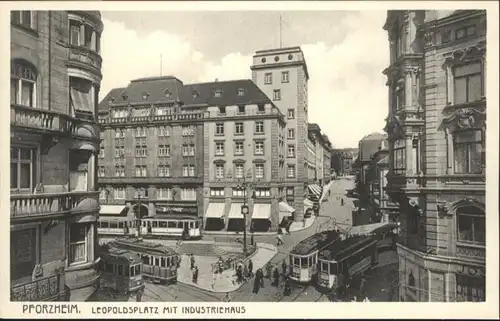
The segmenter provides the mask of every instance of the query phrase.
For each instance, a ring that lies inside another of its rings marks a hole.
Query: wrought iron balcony
[[[51,194],[25,194],[11,195],[11,221],[24,221],[44,219],[48,219],[64,215],[75,212],[82,212],[97,211],[99,206],[98,201],[99,192],[92,191],[86,192],[74,192]]]
[[[64,273],[60,273],[25,283],[17,285],[11,287],[11,301],[20,301],[24,302],[29,301],[60,301],[61,298],[66,290],[64,286]]]

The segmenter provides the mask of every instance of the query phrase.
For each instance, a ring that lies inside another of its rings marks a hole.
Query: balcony
[[[99,177],[99,184],[203,184],[203,178],[201,177],[147,177],[113,177],[110,176],[106,177]]]
[[[66,295],[64,273],[57,274],[46,277],[11,287],[11,301],[19,301],[23,302],[32,301],[62,301]]]
[[[11,222],[22,222],[34,220],[50,219],[70,214],[82,212],[83,213],[91,211],[98,211],[98,198],[99,192],[75,192],[51,194],[27,194],[11,195]]]
[[[101,74],[102,59],[98,53],[88,48],[80,46],[76,46],[70,45],[69,50],[69,63],[77,66],[81,66],[88,69],[97,75]]]
[[[11,104],[11,125],[14,129],[27,131],[42,134],[65,136],[71,136],[86,139],[97,139],[97,126],[93,121],[76,118],[69,116],[69,115],[41,109]]]
[[[278,108],[273,107],[271,108],[267,108],[263,111],[253,110],[248,110],[243,113],[239,112],[236,110],[226,110],[226,113],[220,114],[214,111],[213,112],[207,111],[204,116],[205,119],[215,119],[217,120],[227,118],[231,119],[232,118],[236,118],[240,119],[245,118],[253,119],[268,118],[278,117],[284,121],[284,116]]]
[[[160,115],[140,116],[131,116],[118,118],[114,118],[110,116],[106,117],[99,118],[98,122],[102,125],[115,125],[135,123],[135,124],[154,123],[156,122],[164,124],[166,122],[174,122],[191,124],[194,122],[202,122],[204,117],[202,113],[187,113],[183,114]]]

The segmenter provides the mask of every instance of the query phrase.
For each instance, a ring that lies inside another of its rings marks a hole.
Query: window
[[[182,136],[193,136],[195,132],[195,130],[194,126],[182,126]]]
[[[293,157],[291,158],[295,157],[295,145],[288,145],[288,157]]]
[[[17,189],[15,190],[26,189],[32,191],[35,185],[36,155],[36,149],[32,148],[18,147],[11,147],[10,151],[11,153],[11,189]]]
[[[288,129],[288,139],[294,139],[295,137],[295,129]]]
[[[171,127],[169,126],[160,126],[158,129],[158,136],[162,137],[169,136],[170,136],[171,132]],[[183,133],[184,135],[184,132]]]
[[[113,118],[124,118],[128,117],[129,114],[127,110],[123,109],[114,109],[113,112]]]
[[[224,156],[224,142],[216,142],[215,145],[215,155],[218,156]]]
[[[125,199],[125,188],[123,187],[116,187],[115,189],[114,187],[113,193],[114,199]]]
[[[190,177],[194,177],[195,175],[195,165],[189,165],[189,175]]]
[[[461,173],[459,174],[467,173],[478,174],[482,173],[483,158],[482,147],[482,130],[465,130],[455,132],[453,136],[454,160],[455,173]]]
[[[238,105],[238,114],[245,114],[245,105]]]
[[[239,88],[238,91],[238,96],[244,96],[245,94],[245,89],[243,88]]]
[[[482,96],[483,91],[482,76],[482,70],[481,63],[477,62],[475,63],[454,67],[454,103],[457,104],[475,101],[480,100]]]
[[[244,189],[234,188],[232,190],[232,196],[235,197],[244,197],[245,195],[244,196],[245,192]]]
[[[476,27],[477,26],[474,25],[470,26],[462,28],[456,30],[455,35],[456,40],[462,39],[463,38],[472,36],[476,35]]]
[[[170,177],[171,173],[170,170],[170,166],[168,165],[159,165],[158,168],[158,176],[161,177]]]
[[[185,156],[189,156],[189,145],[185,144],[183,145],[182,146],[182,155]]]
[[[255,196],[258,197],[270,197],[271,195],[270,189],[264,188],[259,188],[255,189]]]
[[[224,106],[219,106],[219,115],[225,115],[226,113],[226,107]]]
[[[219,135],[224,135],[224,123],[217,123],[216,126],[216,133],[214,134]]]
[[[196,200],[196,189],[194,188],[185,188],[181,189],[181,200]]]
[[[102,200],[106,200],[107,198],[107,191],[104,189],[100,189],[99,199]]]
[[[395,173],[399,173],[400,174],[404,173],[406,166],[406,154],[405,147],[406,145],[404,140],[398,140],[394,142],[393,157],[393,168]]]
[[[287,170],[287,177],[291,178],[295,177],[295,165],[288,165]]]
[[[255,121],[255,133],[258,134],[263,134],[264,132],[264,122],[262,121]]]
[[[240,156],[244,155],[244,143],[242,142],[235,142],[235,155]]]
[[[18,61],[14,61],[11,65],[11,103],[29,107],[36,107],[36,85],[37,75],[36,70],[32,67],[22,62]]]
[[[71,224],[69,230],[70,237],[69,252],[69,264],[78,264],[87,262],[88,238],[90,233],[92,229],[89,229],[90,225],[77,223],[75,224]]]
[[[261,104],[260,104],[256,107],[258,107],[258,113],[264,113],[265,111],[265,105]]]
[[[485,291],[486,293],[485,278],[483,277],[472,277],[472,276],[456,274],[456,296],[457,294],[456,302],[485,302]]]
[[[189,175],[189,166],[187,165],[183,165],[182,170],[182,176],[188,177]]]
[[[288,109],[288,119],[294,119],[295,117],[294,109]]]
[[[244,165],[242,164],[235,164],[235,178],[243,178],[244,176]]]
[[[287,71],[285,71],[281,73],[281,82],[284,83],[288,83],[289,81],[289,72]]]
[[[170,145],[159,145],[158,154],[159,157],[170,157],[170,152],[171,150]]]
[[[134,192],[134,199],[139,199],[139,198],[143,199],[144,198],[148,198],[148,189],[146,188],[136,188]]]
[[[98,173],[98,177],[105,177],[106,175],[105,171],[105,167],[103,166],[99,166]]]
[[[135,136],[136,138],[143,137],[148,137],[147,128],[145,127],[139,127],[135,128]]]
[[[139,146],[136,146],[135,151],[135,157],[139,157],[139,158],[143,157],[147,157],[147,148]]]
[[[485,244],[485,214],[482,210],[475,206],[464,206],[464,207],[457,209],[457,216],[458,222],[457,226],[458,230],[458,241],[461,242]]]
[[[447,43],[451,41],[451,29],[447,28],[443,30],[441,34],[441,41],[443,44]]]
[[[69,99],[70,109],[72,113],[76,116],[84,115],[88,117],[94,115],[96,109],[95,90],[93,83],[91,81],[77,77],[70,77],[70,92]]]
[[[240,122],[236,123],[235,124],[235,133],[240,135],[243,134],[244,134],[244,123]]]
[[[11,22],[15,24],[21,25],[29,28],[33,28],[32,25],[32,12],[30,11],[12,11],[11,14]]]
[[[125,175],[125,170],[124,166],[120,165],[116,165],[118,166],[115,166],[115,177],[124,177]]]
[[[223,197],[225,194],[225,189],[223,188],[211,188],[210,191],[210,196],[215,197]]]
[[[222,95],[222,90],[216,90],[214,93],[214,97],[221,97]]]
[[[405,92],[404,83],[401,83],[397,85],[395,90],[395,94],[396,110],[400,110],[404,107],[405,103]]]
[[[255,155],[264,155],[264,141],[255,141]]]
[[[273,92],[273,99],[274,101],[278,101],[281,100],[281,90],[279,89],[275,89]]]
[[[135,176],[138,177],[147,177],[147,166],[145,165],[137,165],[136,168]]]
[[[82,42],[80,38],[81,36],[81,28],[79,23],[73,20],[71,20],[69,21],[70,29],[70,44],[74,46],[78,46],[82,45]]]
[[[124,147],[115,147],[115,158],[120,158],[124,157],[124,153],[125,151]]]
[[[264,164],[255,164],[255,177],[258,178],[264,178]]]
[[[171,200],[172,198],[172,190],[169,188],[159,188],[157,191],[157,197],[158,199]]]
[[[265,84],[272,84],[272,73],[266,73],[265,76],[265,81],[264,79]]]
[[[216,178],[224,178],[224,165],[222,164],[216,164],[216,171],[215,175],[216,173]]]
[[[100,144],[99,153],[99,158],[101,158],[101,159],[105,157],[105,147],[103,143]]]

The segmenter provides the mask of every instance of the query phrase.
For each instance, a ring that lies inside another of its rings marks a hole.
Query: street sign
[[[249,207],[246,205],[242,205],[241,208],[241,213],[244,215],[248,214],[249,210]]]

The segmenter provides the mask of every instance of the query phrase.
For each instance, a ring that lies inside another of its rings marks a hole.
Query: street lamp
[[[243,189],[243,204],[241,207],[241,212],[243,215],[244,219],[243,240],[243,252],[246,258],[248,252],[247,249],[247,216],[249,213],[249,208],[246,202],[246,197],[247,187],[251,187],[251,183],[247,181],[244,175],[241,179],[238,179],[238,183],[237,188],[239,189]],[[251,171],[249,170],[247,174],[248,179],[251,179]]]

